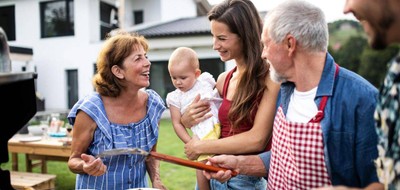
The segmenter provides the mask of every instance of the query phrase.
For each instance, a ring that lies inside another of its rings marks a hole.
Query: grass
[[[181,190],[194,189],[196,181],[196,173],[195,169],[190,168],[165,162],[160,162],[160,171],[162,180],[164,184],[168,189],[173,190]],[[186,159],[186,157],[184,154],[184,145],[182,141],[177,136],[173,128],[170,120],[164,119],[161,122],[160,126],[159,143],[158,141],[157,152],[158,152]]]
[[[193,189],[196,181],[195,169],[190,168],[177,165],[166,162],[160,162],[160,174],[163,182],[166,187],[171,190],[182,190]],[[157,148],[157,152],[166,154],[182,158],[186,158],[184,154],[183,148],[184,144],[182,142],[177,136],[174,131],[170,119],[162,119],[161,121],[159,135],[159,140]],[[65,190],[70,190],[74,189],[75,181],[75,174],[69,171],[68,167],[66,162],[50,161],[48,163],[48,173],[57,175],[56,182],[56,189]],[[25,171],[25,156],[19,153],[19,167],[20,171]],[[1,168],[4,170],[11,170],[11,161],[6,164],[2,164]],[[34,168],[33,172],[41,173],[40,172],[39,168]]]

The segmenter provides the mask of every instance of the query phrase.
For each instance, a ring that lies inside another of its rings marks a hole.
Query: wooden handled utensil
[[[138,148],[125,148],[121,149],[113,149],[104,151],[96,156],[101,158],[104,157],[120,155],[129,154],[138,154],[146,156],[151,156],[159,160],[175,164],[193,168],[213,172],[217,172],[221,170],[225,171],[229,169],[207,165],[201,162],[192,161],[176,157],[173,156],[160,153],[154,151],[148,152]],[[238,175],[237,171],[232,171],[232,176],[234,176]]]

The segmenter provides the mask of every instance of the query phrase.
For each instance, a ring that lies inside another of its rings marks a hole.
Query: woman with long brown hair
[[[262,28],[262,21],[253,3],[249,0],[226,0],[215,6],[209,13],[208,16],[211,26],[211,31],[213,38],[213,49],[218,52],[222,61],[234,60],[235,66],[232,70],[222,73],[218,78],[216,86],[223,100],[219,112],[219,119],[221,123],[221,138],[216,140],[206,140],[200,141],[194,138],[185,145],[185,152],[189,159],[196,159],[199,155],[206,154],[257,154],[270,149],[273,120],[275,115],[276,103],[279,90],[279,85],[273,82],[269,76],[269,67],[265,60],[261,59],[262,47],[260,39]],[[239,175],[222,184],[214,180],[210,182],[211,189],[266,189],[266,182],[263,178]],[[181,122],[186,127],[190,127],[210,116],[208,113],[209,109],[206,102],[199,101],[195,101],[182,116]]]

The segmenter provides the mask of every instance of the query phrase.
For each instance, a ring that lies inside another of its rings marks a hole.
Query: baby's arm
[[[186,128],[182,125],[180,121],[181,117],[180,109],[172,105],[170,105],[169,110],[170,110],[171,118],[172,123],[175,131],[177,135],[185,144],[189,141],[191,140],[191,136],[189,134],[186,130]]]

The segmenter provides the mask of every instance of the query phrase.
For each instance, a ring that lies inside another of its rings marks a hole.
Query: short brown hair
[[[126,57],[130,55],[132,51],[138,50],[138,46],[142,46],[145,52],[149,51],[148,50],[148,43],[146,39],[142,36],[135,33],[130,33],[122,31],[118,31],[114,33],[116,34],[109,33],[97,59],[97,64],[96,64],[98,72],[93,79],[93,84],[97,92],[104,96],[118,97],[120,93],[123,88],[125,88],[123,82],[119,79],[112,73],[111,68],[115,65],[122,67],[124,61]]]

